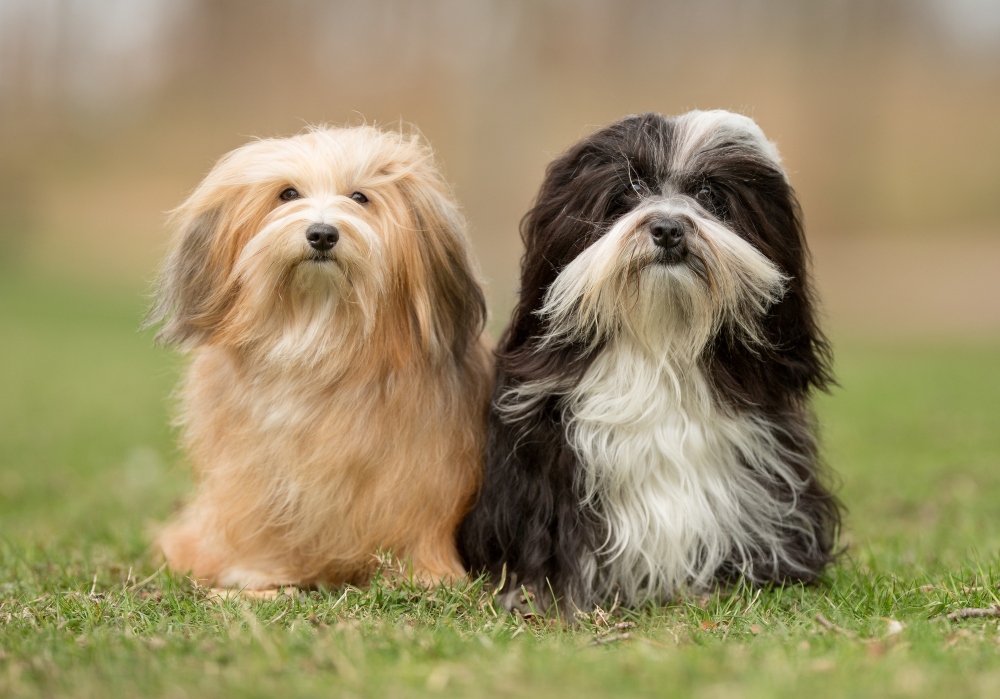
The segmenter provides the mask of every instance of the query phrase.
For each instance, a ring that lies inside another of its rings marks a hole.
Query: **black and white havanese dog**
[[[694,111],[675,118],[651,114],[627,117],[574,145],[549,166],[535,205],[521,224],[525,246],[519,302],[497,349],[496,383],[491,406],[485,480],[480,499],[461,527],[459,547],[470,568],[502,580],[506,606],[548,607],[553,599],[583,610],[617,597],[630,604],[736,582],[813,581],[834,557],[840,516],[838,502],[822,481],[809,395],[831,382],[829,345],[817,326],[799,208],[776,149],[750,118],[725,111]]]

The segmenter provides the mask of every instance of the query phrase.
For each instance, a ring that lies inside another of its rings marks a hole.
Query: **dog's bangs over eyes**
[[[653,195],[653,190],[643,179],[639,179],[626,164],[625,172],[619,172],[619,183],[616,191],[603,217],[605,225],[600,227],[604,233],[608,230],[609,225],[613,225],[614,221],[625,215],[642,204],[643,200]]]
[[[301,198],[302,195],[294,187],[289,187],[284,189],[283,189],[279,195],[279,199],[284,202],[292,201]],[[354,201],[362,205],[367,204],[369,200],[366,195],[359,191],[355,191],[349,197]]]
[[[696,201],[701,208],[719,220],[725,220],[727,216],[727,195],[723,186],[702,180],[693,184],[686,193]]]

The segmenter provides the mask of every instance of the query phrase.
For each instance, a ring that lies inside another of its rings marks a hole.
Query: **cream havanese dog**
[[[490,372],[489,353],[481,338],[486,306],[463,219],[435,164],[431,150],[416,137],[367,127],[314,128],[292,138],[256,140],[224,156],[172,217],[176,234],[147,324],[161,324],[158,340],[180,347],[193,358],[180,392],[179,426],[198,481],[196,494],[157,541],[170,566],[210,585],[251,589],[364,582],[372,572],[378,550],[389,550],[412,566],[413,576],[428,585],[463,575],[454,534],[481,481]]]

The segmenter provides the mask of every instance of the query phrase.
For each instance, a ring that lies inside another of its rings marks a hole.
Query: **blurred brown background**
[[[0,0],[0,275],[5,268],[139,293],[152,277],[165,244],[164,212],[181,201],[218,156],[253,136],[290,135],[309,123],[412,123],[432,142],[470,220],[475,245],[489,282],[495,329],[502,324],[512,299],[520,250],[517,228],[550,159],[579,137],[625,114],[649,110],[672,114],[695,108],[730,108],[753,116],[780,147],[804,208],[824,304],[834,333],[909,337],[976,336],[1000,334],[1000,0],[705,0],[697,2],[638,0],[432,0],[351,2],[227,0]]]

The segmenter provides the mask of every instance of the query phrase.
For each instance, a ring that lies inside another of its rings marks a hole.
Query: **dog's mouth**
[[[657,249],[655,259],[655,264],[666,265],[678,265],[686,262],[689,258],[689,250],[686,244],[682,243],[681,245],[666,249]]]
[[[708,267],[700,251],[689,244],[667,249],[657,248],[646,258],[645,265],[667,271],[675,271],[688,270],[703,281],[708,282]]]
[[[342,273],[344,269],[342,261],[335,255],[331,252],[323,251],[310,251],[310,253],[298,259],[292,266],[301,273],[309,275],[316,274],[326,277],[332,274],[335,275]]]
[[[315,263],[320,264],[331,263],[335,263],[336,259],[332,254],[325,252],[314,252],[304,259],[303,261],[307,263]]]

